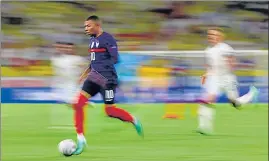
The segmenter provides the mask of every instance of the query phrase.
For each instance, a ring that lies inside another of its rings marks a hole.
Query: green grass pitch
[[[87,114],[86,135],[89,147],[80,155],[66,158],[59,154],[57,148],[57,144],[64,139],[76,139],[75,131],[72,128],[72,110],[64,105],[40,104],[2,104],[2,160],[5,161],[97,161],[264,161],[268,160],[268,104],[258,105],[248,105],[244,109],[239,111],[227,105],[218,105],[216,115],[215,132],[215,136],[203,136],[193,132],[197,125],[196,118],[191,117],[187,111],[185,120],[163,120],[164,108],[162,104],[148,104],[126,107],[126,109],[140,118],[143,124],[145,132],[145,138],[143,139],[138,136],[131,124],[123,123],[123,122],[105,117],[102,109],[100,105],[96,108],[87,108]]]

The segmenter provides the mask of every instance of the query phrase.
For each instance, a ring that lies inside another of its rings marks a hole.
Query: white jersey
[[[231,98],[237,98],[238,94],[237,87],[237,82],[236,77],[233,73],[230,67],[227,63],[226,60],[227,60],[226,56],[229,56],[234,55],[234,51],[232,47],[231,48],[228,44],[222,43],[220,43],[212,47],[208,47],[205,52],[206,54],[206,60],[208,65],[209,65],[207,73],[207,78],[205,86],[204,86],[207,92],[218,96],[219,95],[223,92],[225,92],[228,97]]]
[[[84,58],[76,55],[67,55],[63,54],[65,55],[56,56],[51,59],[51,61],[54,71],[54,76],[52,82],[52,89],[53,87],[55,92],[54,92],[56,99],[61,100],[68,103],[72,102],[75,96],[80,88],[80,85],[77,84],[81,73],[83,72],[83,68],[81,66],[86,63]]]
[[[57,78],[62,79],[66,81],[77,81],[83,69],[81,67],[82,64],[85,64],[85,61],[83,57],[75,55],[59,55],[61,56],[56,56],[51,59],[55,75]]]
[[[234,50],[232,47],[225,43],[220,43],[212,47],[208,47],[205,51],[205,55],[207,64],[209,65],[208,74],[210,75],[217,76],[221,76],[228,75],[232,74],[232,72],[229,65],[227,64],[226,60],[226,56],[229,56],[234,55]]]

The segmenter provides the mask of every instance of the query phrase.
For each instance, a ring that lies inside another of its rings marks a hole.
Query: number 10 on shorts
[[[108,100],[110,100],[114,98],[114,94],[113,90],[105,90],[105,98]]]

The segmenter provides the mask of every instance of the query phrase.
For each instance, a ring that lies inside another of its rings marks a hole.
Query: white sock
[[[200,105],[198,113],[199,114],[198,119],[199,123],[199,127],[197,127],[201,130],[204,130],[208,132],[213,132],[213,124],[215,112],[215,109],[210,107],[208,107],[204,105]]]
[[[86,140],[83,134],[81,133],[82,134],[77,134],[77,139],[80,141],[86,141]]]
[[[213,115],[212,117],[213,113],[212,115],[208,115],[204,118],[206,118],[205,121],[205,128],[206,132],[212,133],[213,131]]]
[[[251,102],[254,96],[254,95],[250,90],[248,93],[236,99],[236,100],[240,105],[247,104],[247,103]]]
[[[202,129],[201,130],[205,128],[205,123],[204,108],[206,108],[202,105],[201,104],[198,110],[198,129]]]

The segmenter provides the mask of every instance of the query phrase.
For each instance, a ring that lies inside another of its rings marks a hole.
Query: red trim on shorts
[[[106,52],[106,49],[104,48],[98,48],[94,49],[88,49],[88,52]]]

